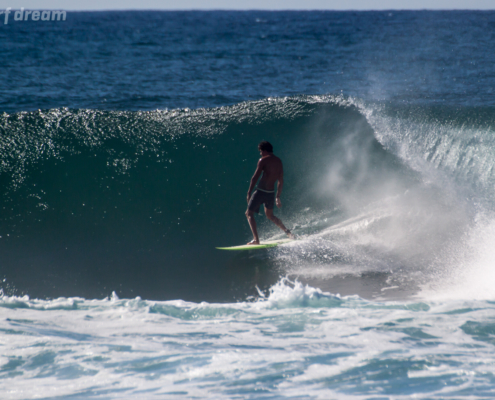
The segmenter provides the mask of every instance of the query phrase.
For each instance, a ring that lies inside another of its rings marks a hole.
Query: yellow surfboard
[[[217,249],[224,250],[236,251],[247,250],[252,250],[269,248],[278,246],[278,245],[294,241],[294,239],[281,239],[277,240],[263,241],[258,245],[243,245],[228,247],[216,247]]]

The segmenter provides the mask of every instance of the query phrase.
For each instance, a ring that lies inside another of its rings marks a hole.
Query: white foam
[[[121,399],[190,397],[224,399],[244,396],[249,393],[269,394],[273,397],[302,397],[309,394],[313,398],[363,399],[369,397],[369,378],[373,377],[374,387],[401,387],[400,393],[390,392],[393,398],[405,398],[404,390],[413,391],[422,378],[442,382],[424,388],[423,395],[430,398],[458,389],[461,382],[479,387],[484,385],[495,361],[490,342],[479,340],[476,331],[489,328],[495,313],[495,305],[484,302],[461,301],[420,304],[405,302],[369,302],[355,296],[341,297],[301,283],[282,279],[257,301],[226,304],[195,303],[183,301],[151,301],[139,299],[118,299],[114,296],[101,300],[70,299],[40,300],[1,297],[0,304],[4,318],[0,320],[0,390],[4,399],[71,397]]]

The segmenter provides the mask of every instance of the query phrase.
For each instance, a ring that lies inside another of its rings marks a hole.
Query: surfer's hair
[[[272,153],[273,153],[273,146],[267,141],[263,141],[259,143],[258,148],[258,149],[262,151],[266,151]]]

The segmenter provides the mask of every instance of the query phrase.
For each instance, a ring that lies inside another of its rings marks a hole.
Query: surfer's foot
[[[285,229],[285,232],[290,239],[296,239],[296,236],[293,234],[291,232],[288,228],[286,231]]]
[[[246,244],[249,245],[258,245],[261,243],[258,241],[254,240],[248,243]]]

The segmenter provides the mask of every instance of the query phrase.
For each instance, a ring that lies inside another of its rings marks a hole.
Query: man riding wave
[[[259,214],[261,204],[264,204],[265,214],[267,218],[273,222],[286,233],[288,237],[294,239],[294,235],[285,227],[281,220],[273,214],[274,204],[279,208],[282,207],[280,198],[283,186],[283,167],[281,159],[277,157],[273,154],[273,147],[268,141],[263,141],[258,145],[258,149],[262,157],[258,162],[256,170],[251,180],[247,196],[248,207],[245,214],[253,234],[254,239],[247,245],[256,245],[260,243],[254,216],[255,212]],[[261,179],[256,189],[251,197],[251,193],[261,175]],[[277,191],[275,196],[275,184],[277,181]]]

